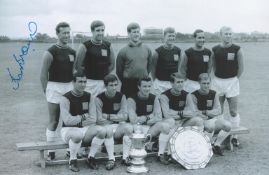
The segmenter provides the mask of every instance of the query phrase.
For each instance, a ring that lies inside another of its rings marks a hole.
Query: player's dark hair
[[[203,80],[210,80],[211,82],[211,78],[209,74],[207,73],[201,73],[198,77],[198,81],[201,82]]]
[[[140,27],[138,23],[132,22],[134,23],[130,23],[127,27],[127,32],[130,33],[132,29],[136,29],[139,28],[140,30]]]
[[[168,33],[176,33],[174,28],[170,27],[166,27],[168,28],[165,28],[163,33],[164,35],[164,36]]]
[[[84,69],[77,69],[79,70],[75,70],[73,73],[73,82],[76,82],[76,78],[79,77],[85,77],[86,76],[84,72]]]
[[[170,82],[173,83],[174,83],[175,78],[182,79],[186,80],[186,76],[183,75],[178,72],[174,72],[176,73],[172,73],[170,76]]]
[[[118,81],[117,77],[113,74],[109,74],[104,77],[104,83],[106,87],[110,81],[111,82]]]
[[[103,22],[99,20],[96,20],[92,22],[91,25],[91,31],[94,31],[96,27],[105,26]]]
[[[59,22],[61,23],[57,24],[56,29],[55,27],[56,33],[57,35],[60,31],[60,28],[63,27],[63,28],[67,27],[71,27],[70,26],[67,22]]]
[[[139,79],[137,83],[138,86],[140,86],[142,81],[150,82],[151,80],[152,79],[148,76],[144,76],[144,77]]]
[[[201,33],[204,32],[204,31],[200,29],[196,29],[193,34],[193,37],[196,38],[197,34],[197,33]]]

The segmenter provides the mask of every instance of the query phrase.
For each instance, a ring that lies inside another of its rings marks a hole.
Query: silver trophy
[[[131,138],[132,140],[132,145],[130,150],[131,164],[132,165],[127,168],[127,172],[132,173],[145,173],[149,171],[149,169],[145,166],[145,162],[144,158],[147,156],[147,152],[145,150],[145,145],[152,140],[150,135],[145,135],[142,130],[142,126],[139,125],[139,124],[135,127],[135,131],[133,134]]]

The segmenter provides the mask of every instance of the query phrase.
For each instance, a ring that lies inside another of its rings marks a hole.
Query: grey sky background
[[[152,27],[163,28],[169,26],[175,27],[178,32],[185,33],[192,33],[195,29],[200,28],[209,32],[214,32],[218,31],[220,27],[225,25],[232,27],[235,32],[244,32],[248,33],[256,31],[269,33],[269,0],[0,0],[0,35],[5,35],[12,38],[23,37],[27,37],[29,33],[27,27],[28,22],[35,21],[38,26],[38,32],[42,33],[46,33],[51,36],[55,36],[55,27],[59,22],[64,21],[69,22],[73,31],[90,32],[90,23],[94,20],[98,19],[104,21],[106,25],[106,33],[113,35],[118,34],[127,36],[126,27],[130,22],[138,22],[142,29]]]

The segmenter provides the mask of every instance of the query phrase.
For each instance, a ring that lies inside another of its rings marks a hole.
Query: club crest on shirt
[[[74,56],[73,55],[69,55],[69,60],[70,62],[74,62]]]
[[[84,110],[88,110],[89,108],[89,102],[83,102],[82,105],[82,109]]]
[[[108,56],[107,50],[105,49],[101,49],[101,55],[104,56]]]
[[[185,103],[185,101],[179,101],[179,107],[184,107]]]
[[[213,105],[213,100],[207,100],[207,107],[212,107]]]
[[[147,105],[146,108],[146,112],[152,112],[153,110],[153,105]]]
[[[235,57],[235,54],[233,53],[228,53],[227,58],[227,60],[229,60],[233,61]]]
[[[113,109],[114,111],[118,111],[120,108],[120,103],[113,103]]]
[[[174,61],[178,61],[179,60],[179,56],[176,54],[174,54]]]
[[[209,56],[207,55],[203,55],[203,60],[204,62],[208,62],[209,60]]]

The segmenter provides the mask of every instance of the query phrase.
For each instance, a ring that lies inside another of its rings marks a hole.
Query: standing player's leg
[[[59,112],[60,114],[59,104],[53,103],[48,102],[49,118],[49,123],[47,128],[46,133],[47,142],[51,142],[56,141],[57,137],[57,135],[56,131],[59,120]],[[48,150],[48,159],[51,160],[55,159],[55,150]]]
[[[230,120],[232,128],[238,128],[240,125],[240,117],[237,111],[238,97],[239,96],[237,96],[228,98],[227,99],[229,107],[230,116]],[[233,135],[232,141],[233,145],[238,146],[239,146],[239,142],[237,136],[238,135]]]
[[[131,138],[130,138],[133,132],[133,126],[129,123],[120,123],[114,134],[114,138],[117,139],[123,138],[123,151],[122,164],[127,165],[125,166],[130,166],[131,164],[129,156],[129,152],[131,147]]]
[[[226,98],[225,95],[221,95],[223,96],[219,96],[219,100],[221,107],[221,112],[223,115],[224,111],[224,103]]]

